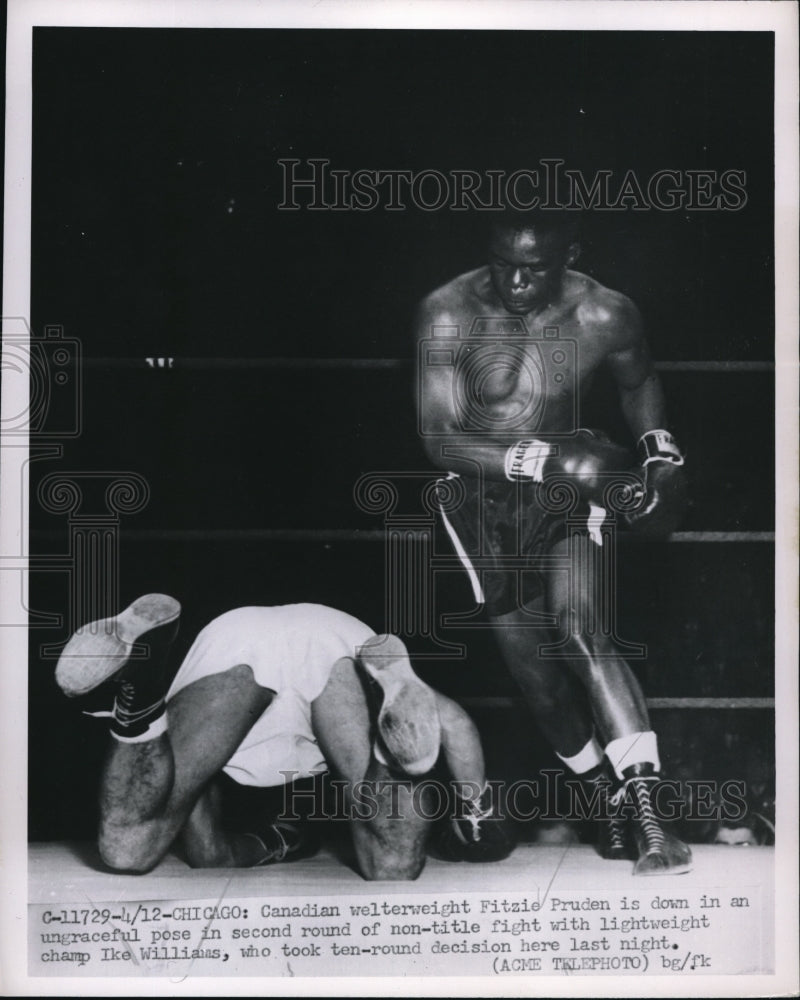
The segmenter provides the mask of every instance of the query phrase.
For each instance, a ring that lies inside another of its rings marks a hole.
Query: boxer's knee
[[[98,839],[98,850],[103,863],[109,868],[117,872],[128,874],[144,874],[152,870],[163,857],[164,851],[159,851],[157,846],[149,838],[142,836],[135,828],[115,828],[101,827]]]
[[[425,855],[416,856],[409,852],[397,851],[388,851],[384,849],[376,852],[370,852],[368,857],[359,858],[362,875],[368,881],[413,881],[417,879],[423,870],[425,862]]]
[[[227,867],[231,865],[231,856],[229,850],[221,845],[202,843],[195,843],[188,839],[184,842],[184,851],[186,862],[193,868],[210,868]]]
[[[424,867],[426,856],[426,844],[430,824],[416,821],[408,815],[405,820],[360,822],[356,820],[352,826],[353,843],[357,861],[357,867],[366,881],[412,881],[418,878]]]

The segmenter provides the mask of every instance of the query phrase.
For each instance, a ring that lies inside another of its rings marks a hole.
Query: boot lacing
[[[609,806],[608,825],[608,847],[612,850],[624,851],[626,847],[625,828],[624,820],[619,817],[618,813],[624,790],[622,785],[614,793],[609,795],[606,789],[607,801]]]
[[[492,818],[493,812],[492,808],[491,797],[486,795],[487,789],[476,799],[471,800],[461,799],[462,808],[461,815],[453,819],[453,826],[457,835],[464,843],[468,842],[459,827],[459,820],[464,820],[470,825],[470,842],[475,843],[482,841],[480,824],[485,820]],[[485,797],[487,801],[486,806],[480,805]]]
[[[637,819],[640,825],[640,829],[644,837],[645,851],[646,855],[664,854],[665,842],[665,836],[652,805],[649,785],[657,781],[656,777],[634,777],[626,780],[624,788],[632,788],[635,803],[638,809]]]

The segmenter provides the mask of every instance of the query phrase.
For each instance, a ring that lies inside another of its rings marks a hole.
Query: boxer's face
[[[574,246],[566,247],[556,234],[543,235],[534,229],[516,230],[508,228],[494,231],[490,244],[490,272],[494,289],[508,311],[522,316],[535,308],[544,306],[555,297],[559,290],[564,270],[574,259]]]

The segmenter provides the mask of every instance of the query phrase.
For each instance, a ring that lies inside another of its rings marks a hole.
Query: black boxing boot
[[[71,637],[61,654],[55,672],[56,681],[63,692],[70,698],[86,695],[110,679],[120,684],[112,711],[92,714],[111,715],[111,732],[119,738],[138,741],[142,737],[158,735],[150,728],[164,713],[168,685],[165,670],[168,651],[178,631],[181,606],[174,598],[161,594],[150,594],[139,598],[117,616],[85,624]]]
[[[598,837],[597,850],[605,860],[636,860],[638,855],[632,842],[629,829],[624,819],[617,815],[619,800],[618,793],[621,789],[605,764],[601,763],[591,770],[579,776],[581,781],[587,785],[592,805],[589,818],[596,818],[598,823]]]
[[[433,853],[443,861],[490,862],[502,860],[510,855],[516,845],[508,825],[493,807],[491,799],[491,787],[487,785],[481,794],[471,799],[456,793],[454,809],[435,841]]]
[[[651,763],[639,763],[624,769],[622,773],[624,781],[620,811],[632,810],[631,822],[638,855],[634,868],[634,875],[657,875],[680,874],[691,870],[692,857],[690,848],[663,828],[656,814],[652,800],[652,790],[659,778]]]
[[[245,835],[257,841],[264,854],[252,867],[261,867],[273,864],[296,861],[311,857],[318,852],[321,846],[321,840],[316,830],[309,821],[292,821],[277,819],[272,823],[263,827],[257,833],[248,831]]]

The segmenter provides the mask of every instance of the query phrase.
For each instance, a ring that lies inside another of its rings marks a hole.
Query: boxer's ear
[[[580,255],[581,249],[580,243],[576,242],[573,242],[568,245],[565,261],[565,266],[570,267],[577,261]]]

